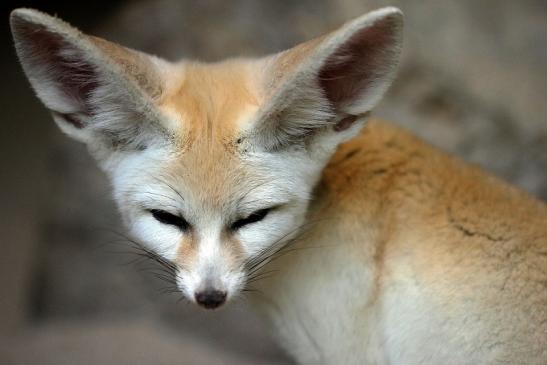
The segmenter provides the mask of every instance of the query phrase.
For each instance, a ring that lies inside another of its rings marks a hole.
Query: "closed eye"
[[[272,209],[273,208],[266,208],[254,212],[245,218],[234,221],[230,227],[230,228],[235,231],[243,227],[244,226],[258,222],[264,219]]]
[[[183,231],[189,230],[190,225],[184,218],[170,213],[166,211],[155,209],[148,210],[156,220],[162,224],[171,225],[176,227]]]

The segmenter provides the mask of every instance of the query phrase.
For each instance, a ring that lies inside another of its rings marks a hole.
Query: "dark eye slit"
[[[244,226],[263,220],[272,209],[273,208],[266,208],[254,212],[245,218],[236,221],[229,227],[233,230],[237,230]]]
[[[156,220],[163,224],[175,226],[183,231],[190,229],[190,224],[182,217],[169,213],[169,212],[157,209],[150,209],[149,211]]]

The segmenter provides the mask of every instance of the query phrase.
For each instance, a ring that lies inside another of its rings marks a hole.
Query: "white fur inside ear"
[[[52,112],[51,114],[54,121],[63,132],[72,138],[85,143],[89,141],[89,133],[83,129],[85,124],[86,116],[79,114],[70,114],[72,113],[63,114],[56,112]]]

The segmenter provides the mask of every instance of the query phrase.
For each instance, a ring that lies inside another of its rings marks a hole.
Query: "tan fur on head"
[[[202,145],[205,149],[224,148],[232,148],[241,131],[249,121],[245,116],[249,117],[259,106],[259,93],[258,88],[251,76],[255,70],[250,61],[239,60],[213,64],[206,64],[185,62],[179,66],[180,72],[177,79],[165,93],[159,104],[159,108],[178,121],[180,128],[183,132],[184,143],[190,146]]]

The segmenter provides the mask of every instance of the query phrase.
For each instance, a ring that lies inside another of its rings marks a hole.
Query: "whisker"
[[[125,253],[134,255],[136,258],[125,264],[136,264],[138,272],[146,273],[159,280],[170,285],[167,286],[158,290],[161,294],[181,293],[181,292],[177,285],[176,275],[178,271],[177,265],[171,261],[161,256],[157,253],[129,237],[123,233],[115,231],[110,231],[119,238],[109,243],[118,246],[124,245],[125,247],[129,247],[130,250],[124,251],[113,251],[117,254]]]
[[[306,234],[310,232],[314,225],[327,219],[327,218],[307,222],[303,224],[279,238],[271,245],[243,264],[243,268],[247,271],[248,279],[243,290],[244,291],[250,289],[247,285],[274,276],[278,270],[272,270],[264,272],[261,271],[263,267],[272,262],[289,253],[307,249],[327,247],[328,246],[320,246],[292,247],[295,243],[304,239]],[[286,237],[292,237],[289,239]]]

